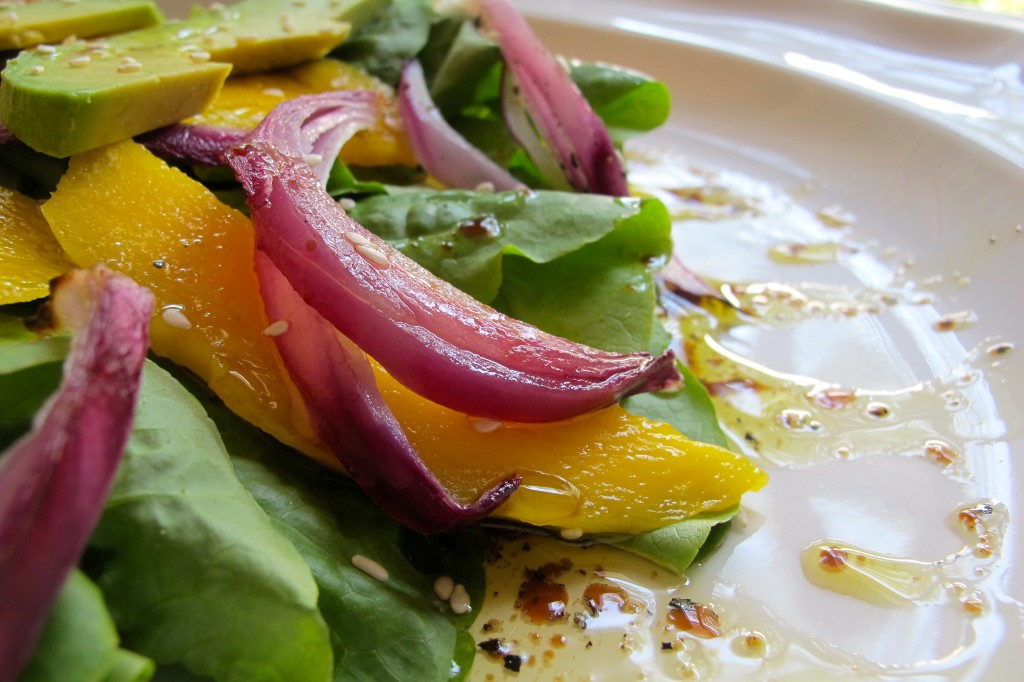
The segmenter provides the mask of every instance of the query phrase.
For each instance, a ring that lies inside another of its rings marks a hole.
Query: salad
[[[656,197],[631,197],[618,150],[628,137],[658,126],[669,113],[665,86],[639,73],[604,64],[560,62],[546,52],[508,2],[487,0],[471,10],[416,0],[329,2],[254,0],[197,11],[182,23],[167,23],[144,1],[93,0],[12,7],[0,27],[9,58],[0,88],[3,131],[0,397],[4,455],[0,462],[1,679],[84,679],[460,679],[468,675],[479,647],[517,672],[521,656],[468,631],[484,598],[482,566],[498,535],[528,531],[583,544],[615,545],[678,575],[715,547],[745,492],[765,485],[764,472],[727,448],[706,389],[671,352],[659,291],[667,288],[695,300],[717,299],[711,288],[672,259],[669,212]],[[714,614],[699,603],[678,602],[679,628],[714,633]],[[553,585],[554,568],[535,579]]]

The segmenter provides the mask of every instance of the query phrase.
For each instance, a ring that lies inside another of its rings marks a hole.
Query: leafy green
[[[515,317],[562,336],[610,350],[639,350],[648,348],[653,331],[656,294],[650,266],[666,256],[671,248],[669,217],[661,202],[546,191],[489,193],[463,191],[425,192],[372,197],[351,210],[352,217],[385,239],[432,272],[477,298]]]
[[[308,567],[237,480],[218,433],[196,400],[161,368],[147,362],[132,437],[92,543],[95,573],[120,630],[131,647],[162,663],[180,662],[192,671],[226,681],[286,680],[307,681],[330,679],[332,659],[328,632],[317,607],[317,589]]]
[[[682,575],[692,563],[707,556],[722,540],[723,531],[728,528],[728,524],[738,511],[738,504],[724,510],[699,514],[682,521],[650,532],[638,534],[626,540],[615,540],[610,543],[623,549],[639,555]],[[707,549],[710,540],[711,549]]]
[[[602,118],[616,144],[620,145],[631,136],[657,128],[667,120],[671,105],[671,98],[668,86],[644,74],[612,65],[573,61],[570,68],[570,75],[597,114]]]
[[[435,15],[432,2],[428,0],[393,0],[384,12],[337,48],[331,56],[356,65],[392,85],[397,84],[400,72],[404,63],[415,56],[426,45],[430,32],[430,27]]]
[[[625,399],[622,404],[627,411],[657,421],[663,421],[670,424],[689,439],[728,448],[728,440],[720,426],[710,396],[702,383],[686,366],[678,361],[677,366],[684,379],[684,385],[678,390],[639,394]]]
[[[432,28],[429,41],[418,57],[423,65],[429,86],[431,98],[446,116],[453,116],[482,102],[496,101],[498,90],[497,76],[501,62],[501,53],[496,43],[482,36],[471,23],[457,18],[446,17],[436,23]]]
[[[19,682],[94,682],[104,680],[119,680],[141,682],[150,678],[154,668],[152,661],[119,648],[119,637],[99,589],[81,571],[73,571],[64,585],[50,613],[34,655],[19,677]]]
[[[335,656],[334,679],[371,682],[447,679],[454,662],[465,671],[471,666],[475,649],[458,645],[458,633],[471,625],[473,615],[456,616],[434,596],[432,582],[438,575],[449,575],[467,587],[473,604],[483,601],[483,556],[479,541],[468,531],[433,540],[409,532],[385,515],[345,477],[333,475],[270,439],[226,409],[218,400],[196,390],[221,432],[239,478],[271,518],[277,530],[294,544],[311,568],[320,590],[319,606],[330,629]],[[372,558],[389,572],[387,583],[381,583],[355,568],[350,561],[355,554]]]

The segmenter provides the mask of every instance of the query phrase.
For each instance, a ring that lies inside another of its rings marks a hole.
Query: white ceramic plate
[[[616,622],[628,644],[612,654],[572,648],[519,673],[518,679],[896,679],[1017,680],[1024,663],[1024,554],[1017,520],[1024,492],[1024,374],[1019,345],[1024,339],[1019,293],[1024,286],[1024,110],[1024,24],[931,5],[850,1],[648,0],[641,2],[526,0],[519,2],[547,44],[564,55],[626,64],[665,80],[674,94],[674,114],[665,129],[638,141],[639,156],[678,154],[674,181],[664,169],[633,180],[691,193],[702,184],[720,186],[746,208],[719,220],[680,220],[676,228],[679,254],[688,266],[718,282],[747,287],[743,300],[764,310],[758,320],[709,336],[725,366],[767,388],[720,399],[725,425],[740,447],[761,461],[773,478],[766,490],[751,496],[724,549],[680,584],[652,574],[645,592],[634,568],[603,567],[602,576],[629,586],[652,613]],[[715,606],[726,632],[719,640],[687,640],[663,651],[665,596],[686,596]],[[874,588],[846,576],[829,588],[817,585],[834,574],[800,563],[805,548],[822,543],[848,546],[846,574],[859,571]],[[532,628],[505,620],[503,636],[525,646],[567,628]],[[852,404],[827,409],[806,396],[826,386],[857,390]],[[803,257],[784,264],[768,252],[798,243],[811,245]],[[509,618],[515,594],[501,594],[484,615]],[[481,656],[474,677],[514,677]],[[823,220],[839,207],[857,219],[848,227],[828,227]],[[988,511],[974,531],[961,512],[980,506]],[[744,650],[744,636],[763,633],[763,650]]]

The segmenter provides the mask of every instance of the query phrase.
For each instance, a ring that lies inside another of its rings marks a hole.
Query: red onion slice
[[[230,151],[227,159],[245,188],[258,244],[306,301],[330,323],[378,361],[401,383],[428,399],[469,414],[503,420],[530,422],[558,421],[604,407],[632,393],[663,389],[680,381],[671,352],[654,359],[646,353],[621,354],[605,352],[559,338],[496,312],[436,277],[357,223],[325,192],[308,165],[297,161],[311,141],[303,138],[300,112],[305,108],[307,118],[331,106],[332,94],[292,100],[275,109],[246,143]]]
[[[528,111],[542,135],[560,159],[563,171],[571,186],[579,191],[628,197],[629,191],[620,159],[603,122],[590,106],[567,72],[547,50],[530,28],[525,20],[508,0],[480,0],[480,10],[486,25],[495,32],[507,66],[515,77]]]
[[[13,680],[30,657],[54,600],[82,552],[98,520],[130,432],[142,369],[148,347],[148,326],[154,303],[151,293],[128,278],[99,266],[88,271],[74,271],[58,280],[49,306],[57,321],[76,330],[61,385],[36,416],[31,432],[13,444],[0,460],[0,681]]]
[[[249,131],[236,129],[199,125],[176,124],[136,137],[137,141],[159,156],[187,163],[214,166],[226,165],[224,155],[228,148],[244,140]]]
[[[520,188],[523,184],[466,140],[447,123],[430,97],[421,65],[413,59],[404,66],[398,88],[399,107],[410,143],[419,162],[428,173],[446,186],[453,188],[473,189],[483,182],[489,182],[498,190],[508,190]]]
[[[501,103],[503,119],[511,135],[523,148],[527,155],[537,167],[541,174],[553,189],[564,191],[572,191],[559,160],[540,134],[531,120],[523,102],[515,78],[509,70],[505,69],[502,75]]]
[[[521,479],[514,475],[500,482],[470,505],[462,505],[453,499],[419,458],[376,386],[373,370],[360,349],[338,333],[301,299],[278,269],[264,253],[256,252],[256,269],[269,319],[286,323],[285,331],[274,338],[290,375],[302,395],[318,434],[353,478],[381,508],[402,524],[420,532],[437,533],[476,521],[488,515],[518,487]]]

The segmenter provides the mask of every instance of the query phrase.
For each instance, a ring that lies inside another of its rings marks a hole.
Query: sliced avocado
[[[230,64],[198,60],[187,53],[166,46],[122,48],[76,43],[52,52],[26,51],[8,62],[0,82],[0,118],[17,137],[35,150],[57,157],[64,157],[117,141],[176,122],[204,109],[215,96],[231,69]]]
[[[199,113],[210,103],[230,71],[244,73],[291,65],[322,57],[349,34],[349,18],[365,22],[370,18],[370,9],[388,4],[379,0],[245,0],[239,4],[213,10],[198,10],[187,20],[121,34],[101,42],[36,47],[9,61],[0,79],[0,120],[21,140],[37,151],[62,158],[167,125]]]
[[[70,36],[85,38],[118,33],[158,25],[163,21],[163,16],[151,0],[86,0],[71,3],[66,0],[44,0],[0,9],[0,50],[20,49],[46,43],[57,43]]]

